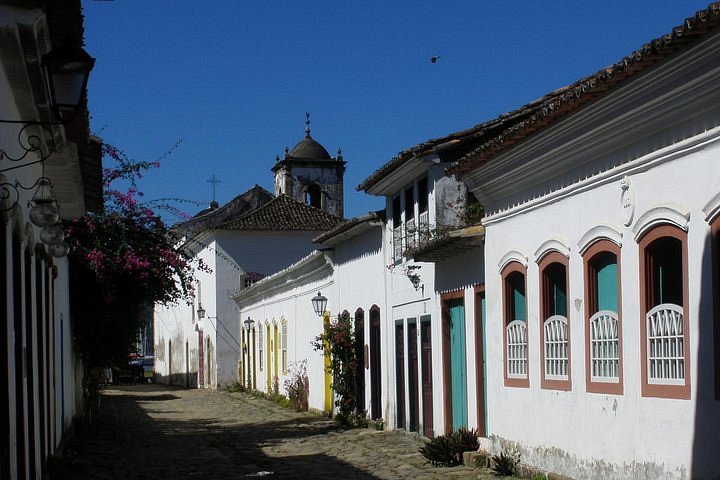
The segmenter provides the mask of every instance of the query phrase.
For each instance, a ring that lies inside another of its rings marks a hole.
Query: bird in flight
[[[431,63],[437,63],[437,62],[440,58],[440,56],[432,56],[430,59]]]

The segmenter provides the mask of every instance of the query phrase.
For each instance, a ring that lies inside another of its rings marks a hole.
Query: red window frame
[[[688,282],[688,259],[687,232],[677,226],[666,224],[661,224],[646,231],[638,240],[639,254],[639,277],[641,337],[641,393],[643,397],[651,397],[685,399],[690,399],[691,395],[690,386],[691,367],[690,360],[690,337],[688,307],[689,303]],[[652,288],[648,288],[648,283],[652,278],[649,272],[651,264],[647,250],[652,243],[662,238],[674,238],[680,241],[682,253],[682,273],[683,291],[682,295],[683,305],[683,326],[684,369],[685,373],[684,384],[680,385],[672,385],[652,384],[648,382],[647,361],[647,326],[646,315],[652,307]]]
[[[528,336],[529,328],[527,305],[527,268],[519,262],[513,261],[505,266],[501,271],[503,303],[503,321],[502,325],[503,347],[503,364],[504,386],[511,387],[529,388],[530,367],[529,356],[529,348],[530,344]],[[507,332],[507,326],[511,319],[512,310],[508,278],[512,273],[517,273],[523,276],[525,290],[526,328],[527,374],[525,378],[512,378],[508,376],[508,372],[507,363],[508,359]]]
[[[551,251],[543,256],[538,263],[540,279],[540,310],[539,327],[540,331],[541,377],[541,389],[547,389],[568,391],[572,389],[572,363],[571,340],[569,292],[569,265],[568,258],[556,251]],[[544,322],[550,315],[550,301],[549,294],[550,280],[546,272],[549,267],[554,264],[558,264],[562,265],[565,271],[565,286],[567,330],[567,353],[568,357],[567,380],[547,379],[545,369],[545,339]]]
[[[623,339],[621,269],[621,248],[614,242],[603,239],[596,241],[589,246],[583,254],[584,275],[585,321],[585,352],[586,374],[586,390],[591,393],[612,394],[622,395],[624,389],[623,378]],[[617,383],[592,381],[591,360],[590,317],[597,312],[597,303],[595,270],[592,263],[595,258],[604,253],[610,253],[616,256],[617,270],[618,303],[617,307],[618,327],[618,355],[619,359]]]

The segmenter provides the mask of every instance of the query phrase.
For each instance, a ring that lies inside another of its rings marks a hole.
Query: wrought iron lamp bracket
[[[38,187],[43,183],[52,188],[52,183],[48,177],[42,176],[37,179],[32,185],[25,187],[19,181],[11,182],[0,182],[0,202],[8,200],[12,200],[8,207],[3,207],[0,203],[0,211],[11,211],[19,201],[20,195],[20,190],[29,191]],[[29,206],[32,201],[28,201]],[[0,155],[4,152],[0,151]]]

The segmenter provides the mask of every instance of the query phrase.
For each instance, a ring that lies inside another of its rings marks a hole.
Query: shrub
[[[457,446],[455,440],[452,435],[447,435],[438,436],[429,441],[427,444],[419,449],[420,453],[434,466],[455,466],[461,463],[457,457]]]
[[[472,429],[461,428],[454,432],[433,438],[423,447],[419,449],[420,453],[434,466],[454,466],[463,464],[463,452],[468,451],[477,451],[479,447],[477,436],[477,431]]]
[[[309,395],[309,381],[307,373],[307,359],[300,362],[295,362],[290,364],[288,375],[284,381],[284,386],[287,392],[290,405],[295,411],[308,411],[309,407],[308,397]]]
[[[240,383],[236,382],[231,384],[226,387],[226,391],[229,393],[233,393],[242,392],[246,391],[246,390],[245,386]]]
[[[520,461],[520,452],[512,450],[507,452],[503,451],[498,455],[492,456],[493,464],[492,469],[497,475],[506,476],[513,476],[517,474],[518,468]]]

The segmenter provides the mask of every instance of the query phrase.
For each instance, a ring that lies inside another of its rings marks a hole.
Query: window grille
[[[553,315],[544,321],[544,342],[545,364],[545,378],[556,380],[567,380],[569,367],[567,318],[560,315]]]
[[[617,313],[609,310],[603,310],[594,314],[589,320],[590,338],[590,358],[591,380],[603,382],[619,382],[619,326]]]
[[[417,246],[416,239],[416,227],[415,220],[412,218],[406,222],[405,226],[406,244],[406,248],[413,248]]]
[[[401,223],[393,229],[393,260],[401,260],[403,251],[402,240],[402,231],[403,229]]]
[[[526,322],[522,320],[514,320],[508,324],[506,328],[507,342],[507,376],[510,378],[527,378],[527,333]]]
[[[683,307],[673,304],[668,303],[655,306],[646,315],[647,326],[647,364],[648,384],[684,385],[685,377],[685,362],[683,320]]]

